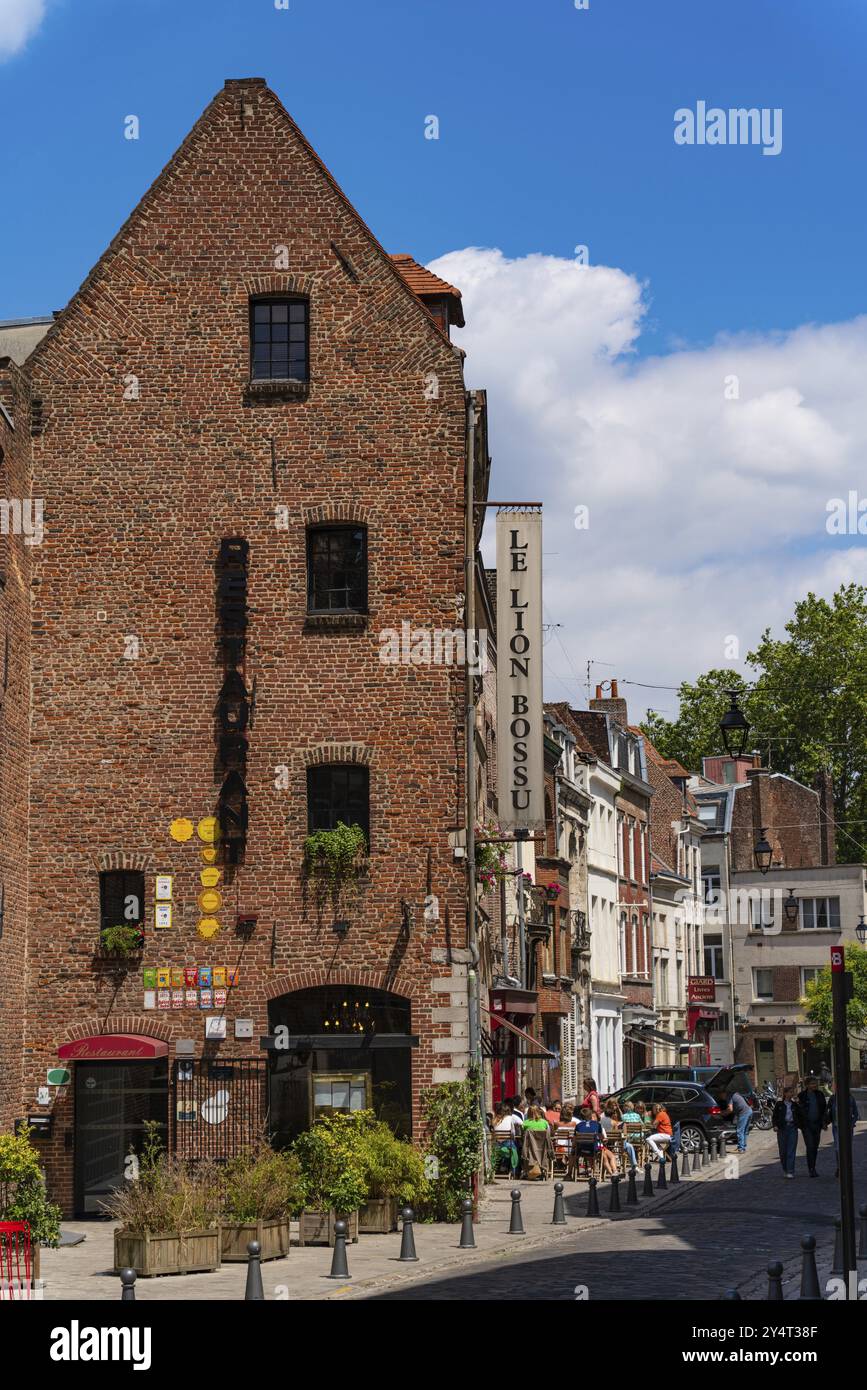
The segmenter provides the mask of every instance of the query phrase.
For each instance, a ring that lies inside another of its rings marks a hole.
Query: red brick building
[[[44,498],[44,541],[2,536],[0,658],[4,651],[0,863],[4,911],[0,958],[0,1122],[44,1116],[41,1142],[51,1190],[67,1212],[96,1210],[148,1116],[166,1124],[170,1147],[186,1153],[227,1153],[265,1121],[287,1140],[325,1109],[372,1104],[402,1132],[419,1132],[422,1087],[464,1075],[467,1059],[466,882],[455,848],[464,817],[463,668],[381,660],[384,630],[453,628],[461,622],[467,414],[461,355],[447,335],[460,316],[460,294],[410,260],[386,255],[263,79],[228,81],[24,365],[0,360],[2,489],[7,497]],[[333,899],[305,877],[305,837],[341,822],[361,824],[370,849]],[[124,959],[105,953],[101,928],[142,925],[144,949]]]

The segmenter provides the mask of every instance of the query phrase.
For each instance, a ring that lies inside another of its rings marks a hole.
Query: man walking
[[[839,1177],[839,1142],[837,1109],[838,1105],[837,1085],[836,1080],[833,1085],[833,1093],[828,1103],[825,1118],[825,1127],[829,1122],[832,1127],[833,1142],[838,1166],[835,1170],[835,1177]],[[854,1098],[850,1095],[849,1101],[852,1134],[859,1119],[859,1112]]]
[[[802,1123],[799,1104],[794,1097],[794,1086],[785,1086],[781,1100],[777,1101],[774,1107],[772,1121],[773,1127],[777,1134],[779,1154],[785,1178],[795,1178],[795,1163],[799,1128]]]
[[[739,1091],[733,1091],[727,1111],[733,1118],[736,1123],[738,1152],[745,1153],[747,1146],[747,1133],[752,1116],[752,1111],[743,1093]]]
[[[825,1095],[819,1088],[819,1078],[814,1075],[807,1079],[805,1089],[798,1095],[798,1104],[801,1114],[801,1124],[804,1140],[809,1177],[817,1177],[816,1164],[822,1129],[825,1123],[827,1103]]]

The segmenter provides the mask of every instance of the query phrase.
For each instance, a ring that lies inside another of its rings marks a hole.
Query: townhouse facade
[[[447,663],[383,660],[382,632],[459,628],[465,592],[467,402],[461,358],[448,333],[461,320],[460,293],[410,260],[387,255],[263,79],[227,81],[65,309],[38,334],[7,332],[0,370],[0,463],[6,496],[43,499],[45,538],[3,535],[0,644],[5,647],[2,722],[0,1123],[32,1122],[53,1195],[67,1214],[95,1212],[148,1118],[157,1121],[175,1153],[224,1157],[259,1132],[267,1114],[276,1142],[287,1142],[324,1112],[372,1104],[401,1134],[419,1133],[423,1088],[466,1074],[471,1024],[465,857],[465,670]],[[343,824],[362,836],[328,844],[342,855],[336,877],[324,876],[318,846]],[[487,486],[484,428],[475,432],[477,486]]]

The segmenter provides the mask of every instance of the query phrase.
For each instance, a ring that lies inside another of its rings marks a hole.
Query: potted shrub
[[[41,1245],[56,1247],[59,1242],[61,1212],[58,1206],[48,1201],[44,1177],[37,1152],[30,1140],[28,1127],[24,1126],[18,1134],[0,1134],[0,1222],[28,1222],[32,1255],[31,1280],[39,1278],[39,1250]],[[0,1278],[5,1277],[0,1269]]]
[[[347,1221],[350,1239],[358,1239],[358,1210],[368,1196],[362,1137],[363,1131],[354,1115],[337,1113],[319,1120],[295,1142],[294,1151],[301,1165],[304,1206],[299,1219],[299,1244],[334,1244],[334,1223],[339,1216]]]
[[[260,1246],[262,1261],[288,1255],[290,1246],[290,1218],[302,1209],[304,1198],[300,1161],[292,1152],[275,1152],[264,1142],[229,1161],[222,1175],[221,1258],[227,1262],[247,1262],[247,1243],[256,1240]]]
[[[109,1196],[102,1205],[107,1213],[122,1223],[114,1238],[115,1271],[131,1267],[141,1276],[210,1271],[220,1266],[219,1176],[210,1164],[191,1165],[169,1157],[162,1151],[158,1123],[146,1122],[146,1138],[139,1164],[139,1176]]]
[[[398,1139],[386,1123],[373,1119],[372,1112],[361,1112],[370,1115],[372,1122],[363,1134],[363,1160],[368,1192],[367,1199],[359,1211],[359,1233],[386,1233],[397,1229],[398,1208],[408,1204],[417,1210],[426,1201],[428,1189],[422,1155],[407,1141]]]

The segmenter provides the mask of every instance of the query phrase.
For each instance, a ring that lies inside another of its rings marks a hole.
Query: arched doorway
[[[274,999],[269,1004],[270,1122],[273,1141],[278,1148],[289,1143],[321,1116],[370,1108],[401,1137],[412,1137],[412,1078],[411,1049],[419,1044],[411,1034],[411,1008],[409,999],[382,989],[335,984],[297,990]]]

